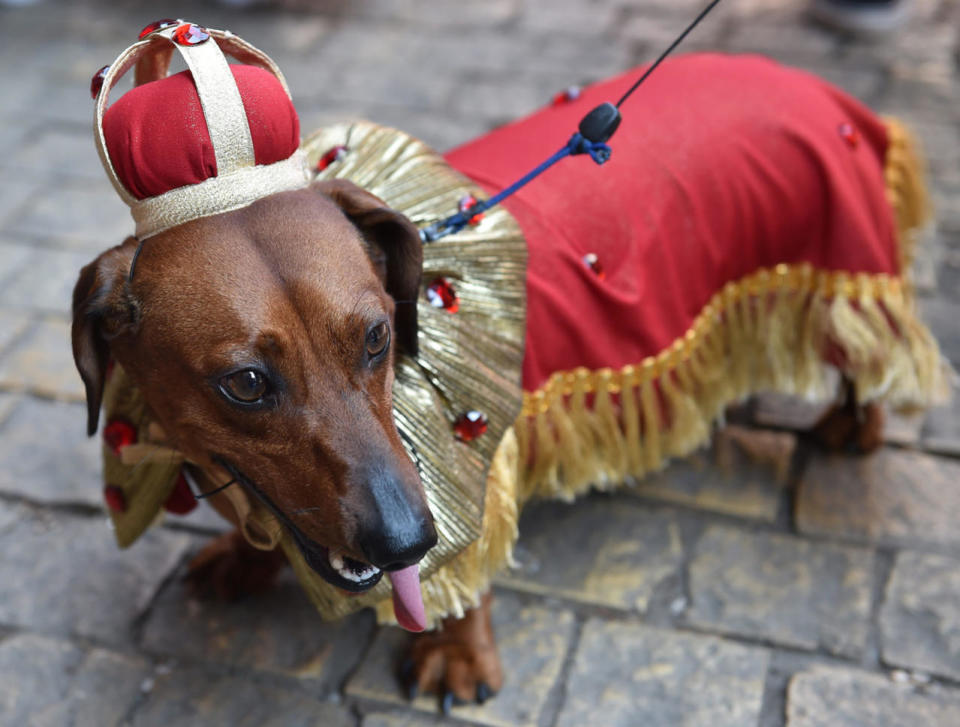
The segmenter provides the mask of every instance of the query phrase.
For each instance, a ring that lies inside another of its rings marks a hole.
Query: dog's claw
[[[493,693],[490,687],[485,682],[481,682],[477,684],[476,693],[476,700],[477,704],[483,704],[491,697]]]
[[[446,716],[450,716],[454,702],[454,692],[446,691],[443,695],[441,702],[441,711]]]

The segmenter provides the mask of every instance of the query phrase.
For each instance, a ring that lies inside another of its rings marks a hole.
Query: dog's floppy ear
[[[97,428],[107,366],[110,356],[109,341],[124,333],[135,330],[139,310],[128,290],[127,276],[138,241],[131,237],[122,244],[103,253],[81,270],[73,295],[72,345],[75,363],[85,386],[88,410],[88,434],[93,436]]]
[[[368,244],[368,253],[383,282],[385,289],[396,301],[395,326],[398,345],[411,356],[416,356],[418,348],[417,337],[417,302],[422,272],[423,252],[418,230],[405,216],[391,209],[380,199],[347,180],[337,179],[315,183],[314,187],[337,204],[361,233]]]

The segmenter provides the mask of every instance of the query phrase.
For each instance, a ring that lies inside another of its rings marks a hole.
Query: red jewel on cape
[[[594,253],[589,253],[583,256],[583,264],[587,267],[601,280],[605,279],[606,274],[599,260],[598,256]]]
[[[456,313],[459,309],[460,301],[455,290],[449,281],[446,278],[440,277],[433,280],[426,289],[426,296],[431,305],[438,308],[442,308],[450,313]]]
[[[200,44],[208,40],[210,36],[206,30],[192,23],[184,23],[177,28],[173,34],[173,40],[177,43],[184,46],[192,46]]]
[[[105,444],[115,455],[119,455],[121,450],[127,446],[136,443],[137,439],[137,430],[129,421],[117,418],[111,421],[106,425],[103,431],[103,439]]]
[[[488,425],[487,417],[481,412],[475,410],[471,410],[461,415],[454,423],[453,427],[455,435],[460,441],[469,442],[481,436],[487,431]]]
[[[477,199],[471,195],[468,195],[461,198],[458,203],[458,208],[460,212],[466,212],[477,203]],[[477,225],[484,218],[484,213],[478,213],[470,218],[467,223],[472,226]]]
[[[147,36],[159,30],[169,27],[178,23],[179,21],[169,18],[165,18],[153,22],[144,27],[140,32],[138,36],[139,41],[143,39]]]
[[[554,95],[551,101],[551,106],[559,106],[573,101],[579,98],[581,91],[580,87],[576,86],[571,86]]]
[[[98,70],[92,77],[90,87],[91,97],[96,100],[103,85],[106,75],[109,70],[109,65],[105,65]]]
[[[851,148],[857,148],[860,140],[860,135],[858,130],[850,123],[843,123],[838,126],[838,131],[841,136]]]
[[[330,149],[321,157],[317,163],[316,168],[317,172],[322,171],[335,162],[340,161],[345,157],[348,152],[347,146],[339,145]]]
[[[126,511],[127,507],[126,499],[123,491],[119,486],[113,485],[106,485],[103,493],[105,502],[110,510],[116,512],[121,513]]]
[[[182,471],[178,475],[177,479],[171,492],[164,504],[165,510],[173,514],[180,515],[184,515],[195,509],[198,503],[194,495],[189,486],[185,476]]]

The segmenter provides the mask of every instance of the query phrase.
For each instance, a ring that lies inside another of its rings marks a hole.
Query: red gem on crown
[[[458,205],[459,212],[466,212],[477,203],[477,199],[471,195],[466,195],[459,200]],[[484,213],[481,212],[473,216],[468,220],[467,224],[474,226],[478,224],[484,218]]]
[[[322,171],[335,162],[340,161],[345,157],[348,152],[347,146],[339,145],[327,151],[318,161],[316,167],[316,171]]]
[[[209,33],[203,28],[192,23],[184,23],[177,28],[173,34],[173,40],[180,45],[189,46],[198,45],[208,40],[210,37]]]
[[[144,27],[140,32],[138,36],[139,41],[143,39],[147,36],[155,32],[176,24],[180,21],[169,18],[165,18],[153,22]]]
[[[121,513],[126,511],[127,505],[123,490],[119,486],[113,485],[106,485],[103,492],[105,502],[110,510]]]
[[[469,442],[481,436],[487,431],[488,425],[487,417],[481,412],[475,410],[471,410],[461,415],[454,423],[453,427],[455,435],[460,441]]]
[[[136,443],[137,439],[137,429],[127,420],[118,418],[111,421],[106,425],[103,431],[103,438],[106,445],[115,455],[119,455],[121,450],[127,446]]]
[[[426,296],[431,305],[438,308],[442,308],[450,313],[456,313],[459,309],[460,301],[453,286],[446,278],[438,277],[432,281],[426,289]]]
[[[91,97],[96,100],[103,85],[106,75],[109,70],[109,65],[105,65],[98,70],[92,77],[90,87]]]

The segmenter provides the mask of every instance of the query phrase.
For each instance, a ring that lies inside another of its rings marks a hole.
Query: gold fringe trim
[[[840,371],[854,383],[859,401],[882,399],[897,407],[930,405],[946,397],[948,379],[936,342],[916,316],[910,281],[893,276],[815,270],[810,264],[766,268],[728,284],[709,301],[686,334],[661,353],[621,369],[578,370],[554,374],[541,389],[524,394],[523,411],[498,448],[488,477],[482,536],[461,555],[422,584],[429,618],[461,614],[476,603],[495,573],[511,560],[520,507],[533,496],[572,499],[592,487],[610,488],[663,467],[669,458],[683,456],[708,442],[712,426],[726,406],[753,393],[772,390],[808,398],[833,397],[825,355],[841,353]],[[890,142],[885,169],[888,197],[894,211],[906,279],[917,232],[929,213],[918,156],[908,132],[896,121],[888,121]],[[389,601],[377,607],[381,621],[393,621]]]

